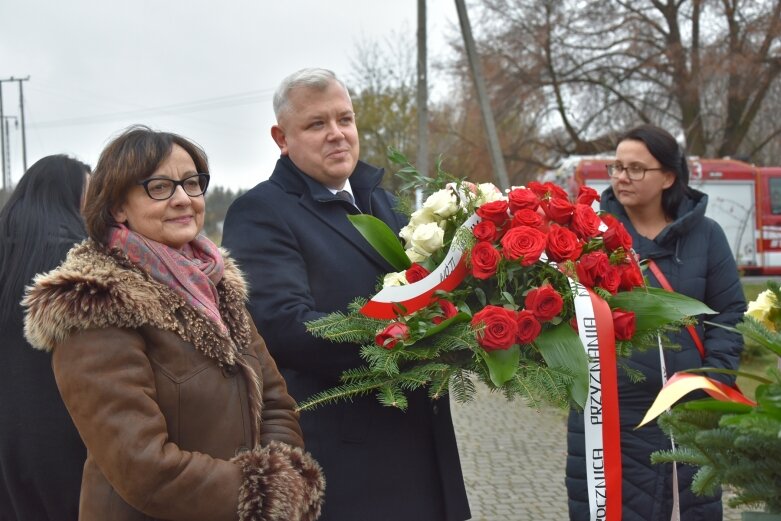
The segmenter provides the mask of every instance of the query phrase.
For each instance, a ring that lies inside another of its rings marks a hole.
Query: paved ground
[[[508,402],[500,395],[492,395],[485,387],[480,387],[477,399],[467,404],[453,404],[453,414],[467,489],[474,521],[518,521],[535,520],[550,521],[567,520],[566,491],[564,485],[564,468],[566,457],[566,413],[553,409],[533,410],[520,401]],[[725,508],[724,521],[740,521],[739,513]]]

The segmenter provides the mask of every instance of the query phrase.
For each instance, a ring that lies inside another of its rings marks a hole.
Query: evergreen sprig
[[[484,368],[474,330],[468,323],[457,323],[404,349],[386,349],[373,343],[375,332],[385,325],[385,321],[369,319],[359,313],[363,301],[359,299],[351,305],[348,313],[335,313],[307,324],[308,329],[313,335],[332,340],[362,342],[361,355],[368,365],[346,371],[342,375],[340,385],[322,392],[300,403],[299,410],[312,409],[353,397],[375,393],[381,404],[404,409],[409,405],[404,393],[427,387],[430,398],[437,399],[452,392],[457,402],[468,402],[476,393],[475,381],[479,380],[492,389],[497,390]],[[513,378],[500,388],[506,399],[522,398],[535,407],[550,403],[563,407],[567,406],[568,389],[574,376],[562,368],[554,369],[544,365],[538,355],[531,353]]]
[[[352,310],[347,313],[335,312],[306,323],[307,331],[316,337],[328,339],[335,342],[345,342],[361,344],[373,341],[377,331],[383,327],[384,321],[367,317],[358,312]]]
[[[760,322],[750,316],[746,316],[742,323],[735,328],[747,337],[764,347],[778,356],[781,356],[781,334],[775,331],[771,331]]]
[[[670,412],[659,417],[658,425],[676,441],[676,449],[656,452],[651,457],[653,463],[678,461],[699,467],[691,488],[696,494],[711,494],[721,485],[730,486],[736,493],[729,501],[730,506],[764,507],[767,512],[781,514],[781,371],[775,367],[769,367],[765,377],[741,371],[709,368],[703,368],[696,372],[711,372],[753,379],[759,383],[755,392],[756,406],[718,401],[709,398],[678,404]],[[781,355],[781,291],[778,284],[771,281],[768,285],[770,299],[764,291],[749,307],[751,315],[746,314],[741,322],[733,328],[716,323],[705,322],[708,327],[719,327],[738,333],[775,355]]]
[[[450,381],[450,391],[455,399],[459,403],[467,403],[473,399],[477,391],[474,381],[469,371],[462,370],[454,372]]]

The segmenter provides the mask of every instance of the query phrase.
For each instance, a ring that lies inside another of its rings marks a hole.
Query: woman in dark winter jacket
[[[716,222],[705,216],[707,195],[688,187],[689,171],[685,155],[672,136],[664,130],[650,125],[644,125],[627,132],[618,142],[615,163],[608,166],[612,185],[602,195],[601,207],[620,220],[632,236],[634,248],[642,260],[653,260],[674,290],[704,302],[719,314],[700,318],[695,329],[705,349],[702,356],[687,329],[669,336],[670,343],[679,345],[680,349],[664,349],[667,376],[681,370],[705,366],[717,368],[737,369],[743,344],[741,336],[703,322],[703,320],[733,326],[740,320],[746,306],[735,261],[723,231]],[[657,450],[670,448],[670,441],[655,423],[634,430],[663,386],[659,350],[635,353],[624,363],[645,377],[642,382],[632,382],[625,371],[619,368],[618,375],[622,460],[622,521],[670,521],[673,509],[673,465],[651,465],[650,454]],[[589,520],[582,414],[572,412],[569,419],[567,477],[570,519],[574,521]],[[694,496],[689,487],[696,468],[678,465],[677,470],[681,519],[685,521],[717,521],[723,518],[720,494],[709,497]],[[648,269],[645,274],[652,286],[664,286]],[[710,374],[715,378],[728,381],[724,375]]]
[[[114,139],[101,154],[87,192],[84,214],[89,239],[75,246],[57,269],[39,276],[25,297],[27,338],[35,347],[52,352],[52,367],[61,396],[88,450],[83,473],[79,517],[80,521],[176,521],[313,521],[319,516],[325,483],[319,466],[304,449],[294,401],[246,310],[247,289],[241,273],[229,257],[201,233],[205,209],[204,195],[210,178],[205,154],[198,146],[179,136],[135,126]]]
[[[24,174],[0,214],[0,520],[76,521],[78,513],[79,490],[86,451],[60,397],[51,368],[51,355],[33,350],[24,338],[22,298],[25,287],[37,273],[48,271],[57,266],[72,246],[87,236],[79,211],[90,167],[63,154],[41,158]]]

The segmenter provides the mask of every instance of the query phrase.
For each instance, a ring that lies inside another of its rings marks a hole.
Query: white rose
[[[444,230],[436,223],[431,222],[417,227],[414,231],[411,240],[411,246],[420,253],[425,253],[430,254],[435,252],[443,246],[444,236]]]
[[[496,186],[491,183],[482,183],[478,185],[478,192],[477,205],[479,206],[486,203],[505,199],[505,197],[502,193]]]
[[[410,217],[409,226],[416,228],[421,225],[430,223],[435,222],[438,220],[430,209],[424,207],[413,212]]]
[[[777,307],[777,304],[774,296],[771,290],[765,290],[757,296],[757,299],[749,303],[746,314],[754,318],[758,321],[762,323],[770,329],[775,330],[769,317],[772,310]]]
[[[424,255],[409,247],[405,252],[410,261],[414,263],[419,263],[427,259],[429,255]]]
[[[409,244],[410,242],[415,228],[413,226],[408,224],[401,229],[399,233],[399,237],[403,239],[405,244]]]
[[[437,217],[445,219],[455,214],[458,209],[457,199],[455,193],[449,189],[442,189],[430,195],[424,203],[422,208],[430,210]]]
[[[394,273],[389,273],[384,276],[383,283],[383,287],[399,286],[406,285],[407,283],[405,272],[396,272]]]

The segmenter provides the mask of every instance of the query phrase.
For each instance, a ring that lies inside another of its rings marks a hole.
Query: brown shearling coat
[[[223,337],[216,326],[169,288],[157,282],[118,251],[110,251],[90,240],[74,247],[61,267],[38,277],[23,302],[27,309],[25,333],[32,346],[53,352],[53,369],[61,395],[88,450],[82,483],[79,517],[83,521],[179,520],[196,521],[246,520],[311,521],[319,516],[325,482],[318,465],[304,450],[294,401],[245,308],[247,293],[242,274],[226,256],[224,278],[218,285],[221,315],[230,332]]]

